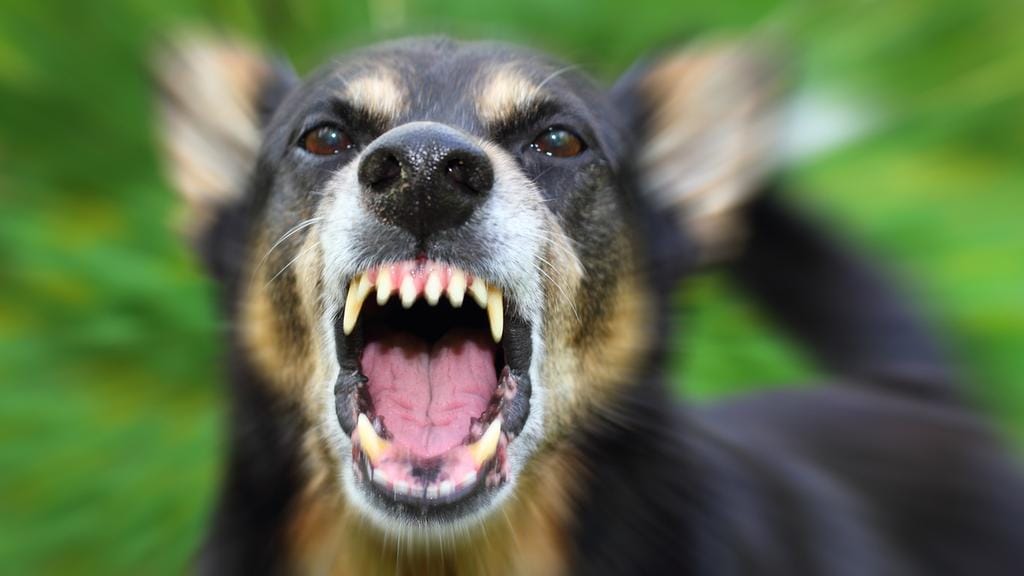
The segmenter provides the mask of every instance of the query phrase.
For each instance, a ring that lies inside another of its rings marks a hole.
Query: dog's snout
[[[492,187],[494,178],[493,168],[487,154],[466,135],[445,125],[431,122],[414,122],[396,128],[382,135],[368,147],[358,168],[358,178],[372,210],[383,222],[403,227],[422,239],[441,230],[455,227],[467,221],[476,208],[483,203]]]

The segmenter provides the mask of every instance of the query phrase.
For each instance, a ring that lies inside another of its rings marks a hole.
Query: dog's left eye
[[[585,150],[586,146],[580,137],[567,129],[556,127],[550,127],[540,134],[530,145],[531,149],[551,157],[566,158],[577,156]]]
[[[350,138],[339,126],[331,124],[323,124],[304,133],[299,142],[300,147],[312,154],[321,156],[336,155],[351,148],[353,144]]]

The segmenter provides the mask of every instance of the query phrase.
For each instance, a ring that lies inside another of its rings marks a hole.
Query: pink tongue
[[[427,342],[409,333],[393,332],[366,344],[361,360],[362,370],[369,380],[368,385],[376,414],[382,418],[396,445],[424,458],[441,454],[461,443],[468,434],[472,418],[479,417],[489,403],[497,385],[494,361],[494,345],[485,331],[456,328],[450,330],[429,349]]]

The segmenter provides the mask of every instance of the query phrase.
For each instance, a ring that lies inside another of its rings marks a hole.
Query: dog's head
[[[333,61],[304,81],[240,47],[188,40],[161,60],[164,123],[173,174],[187,201],[190,232],[202,243],[234,306],[233,320],[249,360],[266,379],[274,396],[297,408],[309,474],[378,525],[430,529],[478,520],[500,508],[526,475],[556,473],[536,469],[543,455],[565,450],[578,432],[615,415],[618,400],[637,380],[654,342],[651,326],[660,322],[650,270],[651,214],[668,214],[688,229],[706,255],[725,245],[730,214],[753,189],[763,167],[761,140],[769,97],[749,52],[733,45],[703,45],[641,64],[608,92],[575,68],[519,47],[431,38],[386,43]]]

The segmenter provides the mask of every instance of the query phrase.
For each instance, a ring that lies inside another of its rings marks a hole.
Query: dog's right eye
[[[586,147],[581,138],[573,132],[564,128],[554,126],[548,128],[537,137],[530,145],[530,149],[550,157],[565,158],[575,157],[582,153]]]
[[[353,144],[351,139],[339,126],[332,124],[323,124],[309,130],[300,138],[299,146],[306,151],[314,155],[325,156],[336,155],[352,148]]]

